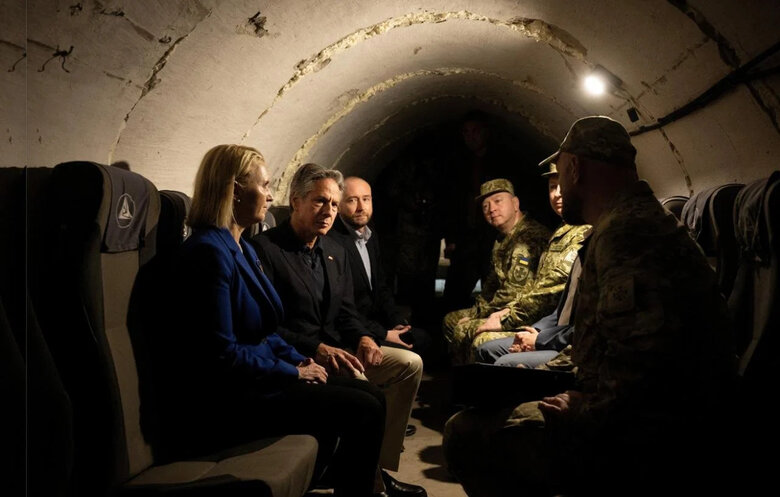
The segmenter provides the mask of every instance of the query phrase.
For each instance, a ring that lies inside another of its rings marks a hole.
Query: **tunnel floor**
[[[466,497],[464,490],[447,471],[441,446],[443,427],[446,421],[453,412],[449,398],[450,368],[437,368],[424,374],[413,409],[410,421],[417,429],[415,434],[405,439],[399,472],[391,474],[400,481],[420,485],[425,488],[429,497]],[[332,494],[331,490],[320,490],[308,492],[305,497],[313,497]]]

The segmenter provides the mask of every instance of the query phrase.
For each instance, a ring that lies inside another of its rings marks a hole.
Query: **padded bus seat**
[[[245,239],[250,240],[255,236],[259,234],[272,228],[276,227],[277,224],[274,215],[268,210],[262,223],[257,223],[253,224],[243,231],[241,236]]]
[[[20,348],[16,337],[20,333],[13,331],[7,318],[4,306],[0,297],[0,374],[2,378],[0,382],[0,394],[6,402],[4,421],[0,432],[3,442],[0,451],[0,459],[4,472],[4,493],[11,495],[25,495],[25,451],[26,447],[25,432],[25,366]]]
[[[739,372],[749,390],[761,391],[763,387],[776,387],[778,374],[776,366],[775,353],[780,333],[780,172],[776,171],[767,179],[759,180],[744,187],[736,197],[734,210],[736,239],[740,252],[739,264],[733,292],[729,300],[729,307],[734,317],[738,335]]]
[[[3,301],[8,322],[13,329],[22,329],[24,323],[25,291],[26,278],[25,269],[25,232],[26,222],[25,189],[27,168],[3,167],[0,171],[0,233],[2,233],[2,242],[0,242],[0,297]]]
[[[689,197],[686,196],[670,196],[660,200],[661,205],[674,214],[677,219],[680,220],[683,208]]]
[[[682,210],[681,219],[686,224],[693,239],[700,245],[712,267],[716,270],[719,286],[724,296],[728,297],[731,291],[736,271],[736,243],[732,235],[733,229],[733,222],[732,209],[736,195],[743,188],[743,184],[727,184],[713,187],[703,190],[692,196],[686,203]]]
[[[185,194],[181,192],[168,190],[159,191],[161,208],[159,220],[157,239],[157,254],[168,254],[176,250],[183,241],[187,239],[191,233],[190,227],[185,223],[191,206],[191,199]]]
[[[27,490],[29,495],[42,495],[54,497],[70,495],[74,455],[73,411],[71,402],[41,331],[32,302],[28,298],[25,343],[27,402]]]
[[[719,187],[713,192],[709,203],[708,218],[712,243],[716,247],[717,259],[716,269],[719,287],[726,298],[730,296],[736,275],[738,260],[738,252],[736,240],[734,233],[734,205],[737,194],[745,186],[742,184],[727,184]]]
[[[160,465],[153,449],[154,433],[142,425],[142,417],[153,420],[157,415],[145,392],[153,391],[152,376],[147,375],[148,352],[145,348],[144,331],[135,327],[144,321],[130,318],[131,300],[139,270],[155,256],[160,198],[154,185],[137,174],[109,166],[85,162],[73,162],[57,165],[52,175],[52,211],[58,228],[52,254],[53,291],[45,301],[59,325],[56,330],[49,322],[49,335],[55,336],[52,352],[61,370],[73,402],[76,449],[74,494],[99,496],[130,492],[134,494],[301,496],[309,486],[316,456],[316,439],[308,436],[292,436],[267,440],[197,460],[170,462]]]

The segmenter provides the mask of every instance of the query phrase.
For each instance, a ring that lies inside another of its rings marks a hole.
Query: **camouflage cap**
[[[542,177],[547,177],[558,174],[557,167],[555,162],[549,162],[549,170],[541,174]]]
[[[482,184],[480,190],[480,195],[475,198],[476,202],[480,202],[489,196],[499,192],[507,192],[514,196],[514,191],[512,183],[508,180],[503,178],[497,178],[488,181]]]
[[[564,152],[617,165],[622,165],[633,167],[636,154],[636,150],[632,144],[628,132],[620,123],[606,116],[588,116],[574,122],[560,146],[558,151],[540,163],[540,167],[556,160],[560,152]]]

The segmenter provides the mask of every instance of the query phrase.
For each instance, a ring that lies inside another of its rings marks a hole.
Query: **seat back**
[[[736,244],[732,235],[733,231],[733,220],[732,209],[735,197],[744,184],[727,184],[713,187],[703,190],[692,196],[686,203],[682,211],[682,220],[687,226],[691,235],[703,250],[710,264],[716,271],[720,289],[726,297],[730,294],[736,270]]]
[[[29,288],[35,285],[38,268],[32,245],[35,216],[40,210],[36,203],[42,198],[36,195],[39,186],[43,185],[51,169],[39,168],[0,168],[0,231],[4,237],[0,247],[0,327],[2,343],[2,397],[7,403],[3,437],[3,465],[8,476],[4,490],[11,495],[23,495],[26,488],[29,495],[63,496],[69,492],[70,474],[73,458],[72,430],[69,400],[37,326],[36,316],[28,296]]]
[[[119,484],[151,465],[153,461],[152,450],[142,431],[140,420],[141,398],[133,337],[128,327],[128,311],[131,294],[139,268],[154,255],[160,202],[155,186],[136,173],[85,161],[59,164],[52,172],[49,209],[56,227],[50,258],[51,291],[42,299],[46,321],[41,324],[73,403],[76,456],[74,469],[75,493],[82,495],[107,495]]]
[[[0,432],[3,442],[0,452],[0,462],[3,466],[4,472],[4,493],[11,495],[25,495],[25,393],[25,367],[22,354],[18,345],[19,330],[12,330],[11,325],[7,318],[4,306],[0,297],[0,374],[3,378],[0,382],[0,394],[6,402],[4,421]]]
[[[251,225],[241,233],[244,239],[251,240],[255,236],[263,232],[275,227],[277,225],[275,217],[270,211],[266,212],[264,220],[260,223],[256,223]]]
[[[773,349],[776,345],[780,331],[780,250],[780,183],[780,171],[776,171],[769,178],[749,184],[738,193],[734,208],[736,241],[740,252],[736,280],[729,301],[729,307],[735,318],[738,336],[738,351],[740,355],[739,372],[751,389],[763,384],[775,385],[769,379],[775,376],[773,361]]]
[[[175,384],[170,354],[180,350],[179,344],[173,343],[170,331],[175,324],[170,321],[177,318],[176,313],[186,311],[172,308],[175,304],[175,290],[173,269],[178,252],[178,248],[191,233],[191,228],[185,223],[191,206],[191,200],[185,193],[165,190],[159,192],[160,202],[160,213],[157,231],[157,250],[155,256],[139,270],[131,299],[128,320],[131,332],[137,330],[134,334],[137,346],[144,351],[143,357],[137,357],[139,375],[142,386],[142,424],[148,439],[153,442],[155,462],[166,462],[180,456],[177,445],[180,440],[174,437],[169,427],[176,427],[182,420],[169,419],[172,415],[171,403],[175,403],[173,396],[181,386]]]
[[[668,210],[673,213],[678,220],[681,219],[682,210],[689,197],[685,196],[671,196],[660,200],[660,203]]]
[[[19,346],[24,340],[24,301],[20,299],[24,293],[24,168],[0,168],[0,231],[3,237],[0,247],[0,369],[0,394],[6,402],[7,411],[0,435],[3,441],[0,457],[0,463],[6,471],[5,486],[12,495],[23,495],[25,487],[24,475],[25,463],[24,457],[25,449],[25,370],[22,351]]]
[[[738,255],[736,240],[734,233],[734,204],[737,194],[745,186],[742,184],[727,184],[719,187],[713,191],[709,202],[707,220],[711,242],[714,247],[716,256],[716,269],[719,287],[724,296],[728,298],[732,289],[737,267]]]
[[[0,246],[0,297],[3,301],[9,323],[12,328],[22,329],[24,323],[25,257],[25,192],[26,172],[25,168],[0,168],[0,232],[4,238]]]
[[[191,228],[185,223],[191,207],[191,199],[185,194],[181,192],[168,190],[162,190],[159,192],[160,198],[160,213],[157,236],[157,254],[163,254],[167,255],[176,250],[181,243],[188,238],[191,233]]]

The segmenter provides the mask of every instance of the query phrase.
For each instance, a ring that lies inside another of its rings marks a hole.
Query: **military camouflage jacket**
[[[506,306],[511,310],[502,320],[502,329],[507,330],[515,329],[525,325],[529,325],[554,311],[564,289],[573,264],[586,234],[590,229],[590,225],[574,226],[563,223],[550,238],[548,247],[540,259],[539,267],[532,285],[525,291],[517,294],[512,302]]]
[[[526,215],[514,227],[510,233],[502,239],[495,242],[492,252],[492,268],[490,274],[483,283],[481,295],[477,297],[473,310],[476,318],[486,318],[490,314],[505,307],[521,291],[532,283],[538,266],[539,258],[547,243],[550,233],[547,228]]]
[[[700,249],[673,215],[663,209],[646,183],[640,181],[616,196],[606,208],[581,254],[583,265],[574,312],[573,359],[578,368],[578,379],[586,395],[576,420],[602,433],[609,429],[636,440],[647,438],[699,416],[711,416],[711,406],[718,401],[717,388],[725,384],[733,364],[732,344],[724,300],[717,288],[715,275]]]

